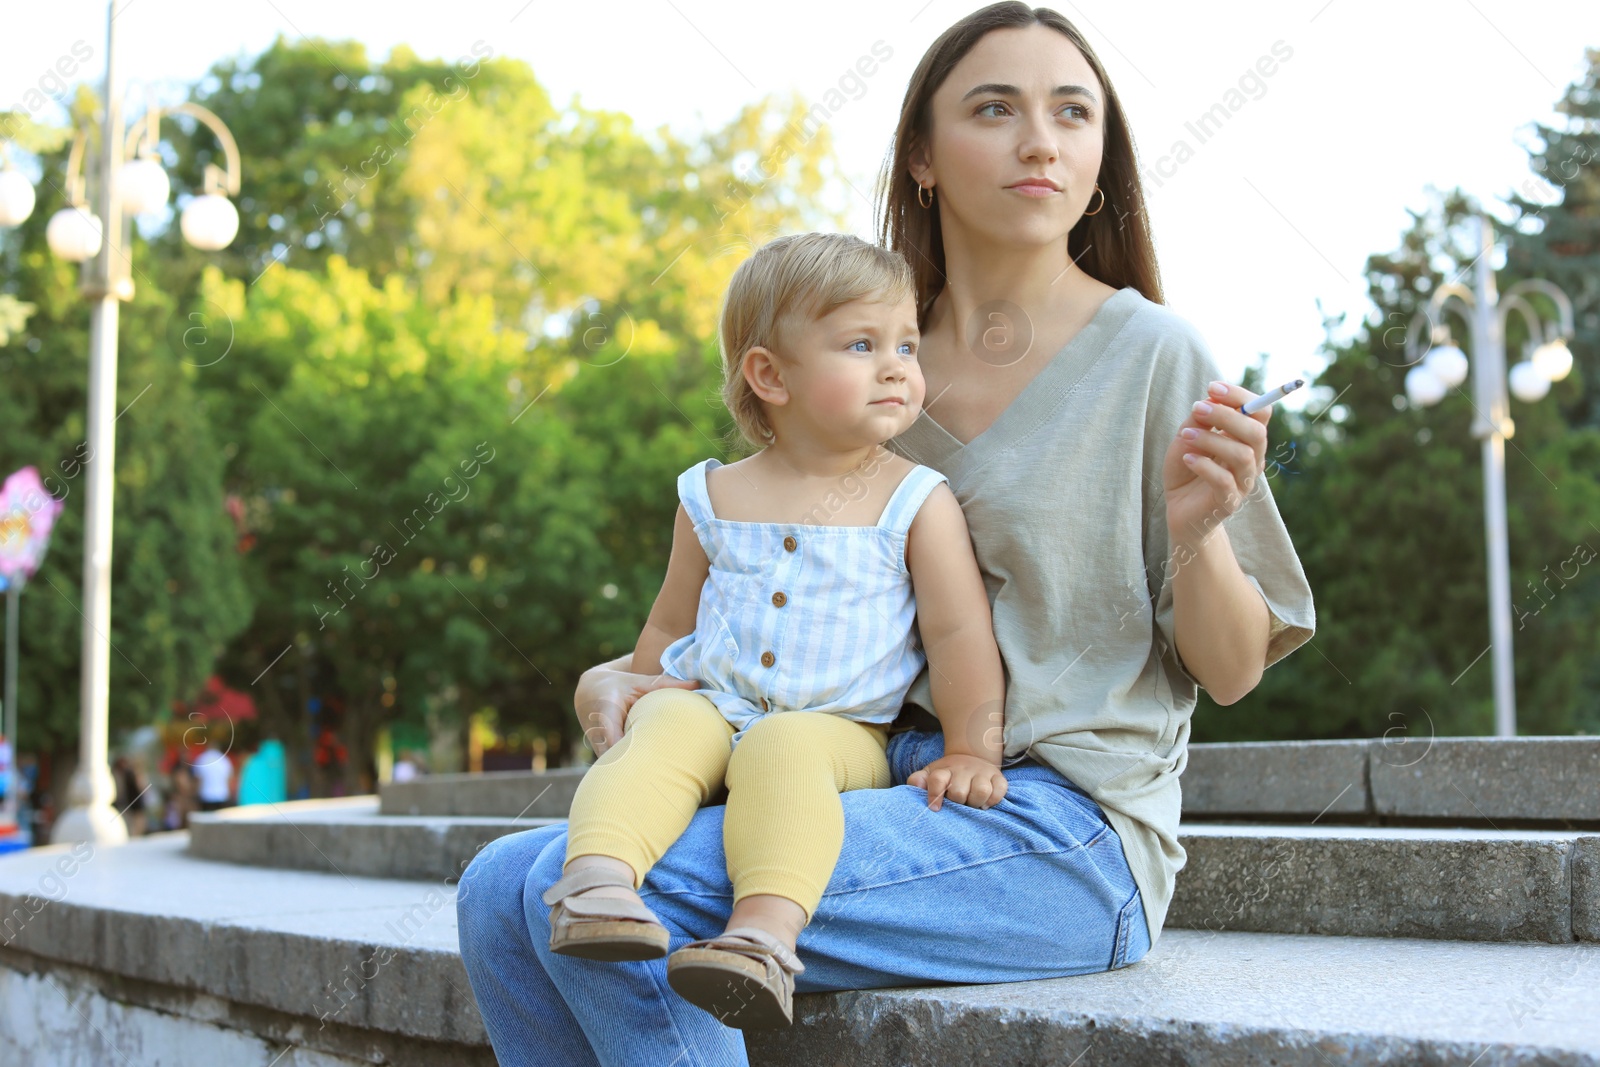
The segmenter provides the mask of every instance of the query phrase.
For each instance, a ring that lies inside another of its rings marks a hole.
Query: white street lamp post
[[[108,12],[105,109],[100,148],[99,216],[93,228],[104,233],[101,240],[92,242],[98,252],[82,289],[91,302],[90,371],[87,419],[89,455],[85,501],[82,657],[80,689],[80,759],[69,788],[69,806],[54,823],[52,841],[121,843],[127,839],[125,824],[112,805],[117,790],[108,765],[109,648],[110,642],[110,569],[115,436],[113,427],[118,355],[116,341],[119,318],[119,288],[131,288],[122,245],[120,189],[115,179],[120,160],[121,102],[115,79],[114,12]],[[75,232],[59,213],[48,229]],[[89,248],[88,235],[78,226],[76,252]]]
[[[211,251],[228,245],[238,229],[238,213],[223,193],[238,194],[240,166],[236,143],[219,119],[204,108],[187,103],[163,110],[151,105],[142,124],[129,131],[125,144],[115,64],[115,3],[108,3],[104,112],[100,142],[96,214],[90,214],[79,169],[89,140],[85,131],[78,131],[68,163],[68,198],[71,204],[49,220],[46,236],[52,251],[63,259],[85,263],[80,290],[91,302],[87,481],[85,497],[79,765],[69,787],[69,806],[53,825],[52,842],[118,843],[126,840],[125,825],[113,806],[115,787],[108,764],[108,731],[112,520],[119,301],[133,298],[130,264],[123,236],[131,231],[131,216],[164,207],[171,186],[156,160],[149,157],[156,144],[158,119],[165,113],[187,113],[201,120],[217,135],[226,156],[227,172],[206,166],[204,194],[188,203],[179,221],[183,236],[194,246]],[[0,225],[14,225],[27,219],[34,205],[33,190],[17,171],[0,169]],[[143,144],[138,157],[124,167],[124,160]]]
[[[1511,311],[1520,311],[1536,344],[1531,357],[1510,368],[1510,387],[1519,400],[1533,402],[1545,396],[1552,382],[1566,377],[1573,360],[1564,340],[1574,334],[1572,304],[1562,289],[1543,279],[1524,279],[1499,298],[1489,256],[1494,240],[1491,220],[1478,216],[1479,246],[1472,289],[1452,283],[1438,287],[1410,324],[1405,348],[1411,368],[1404,379],[1407,398],[1416,406],[1432,406],[1467,378],[1468,359],[1449,339],[1448,326],[1435,325],[1452,296],[1466,308],[1472,345],[1475,415],[1471,432],[1482,442],[1489,577],[1490,621],[1496,736],[1516,736],[1512,649],[1511,608],[1503,443],[1513,435],[1514,425],[1508,413],[1504,326]],[[1542,292],[1557,306],[1560,329],[1548,327],[1522,293]],[[1422,326],[1429,325],[1432,347],[1423,358],[1419,341]]]

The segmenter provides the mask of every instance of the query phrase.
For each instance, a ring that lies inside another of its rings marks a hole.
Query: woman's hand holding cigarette
[[[1272,414],[1271,405],[1247,416],[1238,409],[1258,394],[1227,382],[1212,382],[1208,396],[1196,402],[1168,448],[1163,466],[1169,532],[1173,541],[1192,531],[1202,537],[1242,505],[1266,467],[1267,426]]]

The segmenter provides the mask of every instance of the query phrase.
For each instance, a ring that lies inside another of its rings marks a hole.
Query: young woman
[[[1224,705],[1244,697],[1268,667],[1314,634],[1312,595],[1263,475],[1269,409],[1248,417],[1237,409],[1254,394],[1226,383],[1195,328],[1164,307],[1128,121],[1098,59],[1076,29],[1056,12],[1003,2],[974,13],[941,34],[912,73],[886,177],[882,240],[908,258],[917,276],[924,410],[888,447],[946,475],[967,519],[1007,676],[1003,742],[1008,792],[986,811],[957,802],[932,811],[913,775],[943,754],[927,670],[915,682],[887,747],[893,786],[843,793],[844,846],[815,915],[797,943],[807,962],[795,993],[908,985],[1008,982],[1104,971],[1138,962],[1158,939],[1184,853],[1177,836],[1190,719],[1199,685]],[[502,1065],[746,1064],[742,1033],[672,993],[661,960],[605,964],[551,953],[545,891],[561,877],[567,833],[561,824],[503,838],[487,846],[461,877],[457,902],[463,958],[491,1040]],[[650,872],[638,893],[679,945],[714,935],[738,920],[722,844],[724,806],[707,806]],[[654,688],[698,683],[629,672],[631,654],[586,672],[574,701],[597,753],[617,742],[631,703]]]

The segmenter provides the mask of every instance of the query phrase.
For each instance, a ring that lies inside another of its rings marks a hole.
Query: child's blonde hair
[[[771,443],[773,432],[762,403],[742,373],[743,358],[751,347],[762,346],[787,359],[783,335],[798,323],[823,317],[847,302],[867,298],[896,302],[914,298],[916,279],[901,254],[847,234],[813,232],[779,237],[765,244],[737,268],[730,282],[721,311],[719,337],[723,366],[722,399],[734,419],[737,435],[752,449],[759,450]]]

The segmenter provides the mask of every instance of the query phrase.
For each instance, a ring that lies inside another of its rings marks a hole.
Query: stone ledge
[[[1600,941],[1600,836],[1586,836],[1578,840],[1571,867],[1573,892],[1572,907],[1572,922],[1575,937],[1580,940]]]
[[[1182,778],[1184,816],[1189,819],[1261,817],[1449,821],[1491,826],[1497,822],[1600,828],[1600,737],[1456,738],[1401,737],[1339,741],[1208,743],[1188,745],[1188,763]]]
[[[1600,737],[1456,738],[1398,736],[1357,740],[1189,744],[1187,769],[1181,778],[1185,818],[1260,818],[1343,821],[1539,825],[1570,829],[1600,828]],[[562,768],[544,772],[521,771],[438,775],[381,786],[381,812],[386,815],[493,816],[564,819],[585,768]]]
[[[1386,755],[1376,741],[1370,755],[1369,769],[1374,810],[1377,814],[1432,818],[1501,820],[1562,820],[1591,824],[1600,818],[1600,738],[1546,737],[1542,738],[1438,738],[1423,752],[1401,758],[1391,749]]]
[[[189,852],[197,858],[270,867],[324,871],[352,876],[417,880],[457,879],[480,849],[499,836],[566,820],[542,818],[403,816],[379,814],[379,802],[372,796],[360,796],[332,801],[313,800],[232,808],[191,815]]]
[[[1242,826],[1184,823],[1179,836],[1189,858],[1179,874],[1167,923],[1179,927],[1375,937],[1437,938],[1461,941],[1535,941],[1561,943],[1594,936],[1586,915],[1598,910],[1593,881],[1575,880],[1574,864],[1580,843],[1599,856],[1600,836],[1538,831],[1493,831],[1407,828]]]
[[[195,1065],[238,1067],[364,1067],[376,1063],[405,1067],[495,1067],[496,1060],[489,1046],[446,1043],[355,1027],[232,1001],[178,987],[44,959],[27,953],[0,948],[0,1002],[7,1006],[0,1018],[0,1047],[27,1050],[29,1067],[77,1067],[82,1064]]]
[[[1372,812],[1366,778],[1369,740],[1341,741],[1206,743],[1188,745],[1188,763],[1180,779],[1184,819],[1242,817],[1269,812],[1278,816],[1308,819],[1324,816],[1357,816]]]
[[[304,1017],[447,1043],[486,1041],[457,950],[453,887],[444,883],[370,879],[208,862],[186,856],[187,833],[162,833],[119,846],[51,846],[0,858],[0,938],[7,948],[35,956]]]
[[[1530,940],[1556,943],[1597,937],[1600,909],[1600,837],[1570,832],[1231,824],[1183,823],[1179,837],[1188,854],[1167,919],[1169,927],[1465,940]],[[315,801],[237,809],[192,817],[190,853],[201,858],[377,877],[455,879],[483,846],[498,837],[560,820],[380,816],[373,798],[354,798],[323,810]]]
[[[1205,933],[1171,930],[1151,953],[1133,967],[1097,975],[1000,985],[956,986],[836,994],[832,1004],[797,997],[794,1029],[746,1039],[752,1063],[868,1067],[992,1063],[1129,1065],[1182,1064],[1191,1067],[1400,1063],[1498,1065],[1600,1063],[1600,1019],[1593,1011],[1592,991],[1600,976],[1600,946],[1495,945],[1250,933]]]
[[[456,816],[505,816],[515,818],[566,818],[578,785],[587,768],[556,768],[544,772],[506,771],[475,774],[462,773],[430,775],[402,783],[388,782],[380,787],[381,813],[385,815]]]
[[[1600,1020],[1593,1011],[1592,990],[1600,979],[1600,945],[1499,944],[1168,930],[1143,962],[1109,973],[1011,984],[884,989],[798,996],[793,1030],[747,1037],[753,1063],[767,1067],[1002,1062],[1024,1066],[1066,1063],[1090,1049],[1096,1064],[1167,1062],[1239,1065],[1475,1061],[1478,1067],[1533,1062],[1600,1066]],[[457,953],[453,886],[235,866],[190,858],[183,834],[163,834],[77,856],[63,845],[0,858],[0,906],[9,917],[24,909],[0,968],[27,954],[43,968],[62,965],[149,984],[164,998],[191,994],[226,1001],[235,1026],[262,1007],[315,1029],[333,1004],[337,1025],[437,1043],[462,1062],[481,1062],[486,1039]],[[373,960],[383,960],[346,1000],[330,1000],[329,988]],[[398,1064],[373,1043],[365,1062]],[[251,1026],[292,1027],[293,1020],[272,1016]]]

